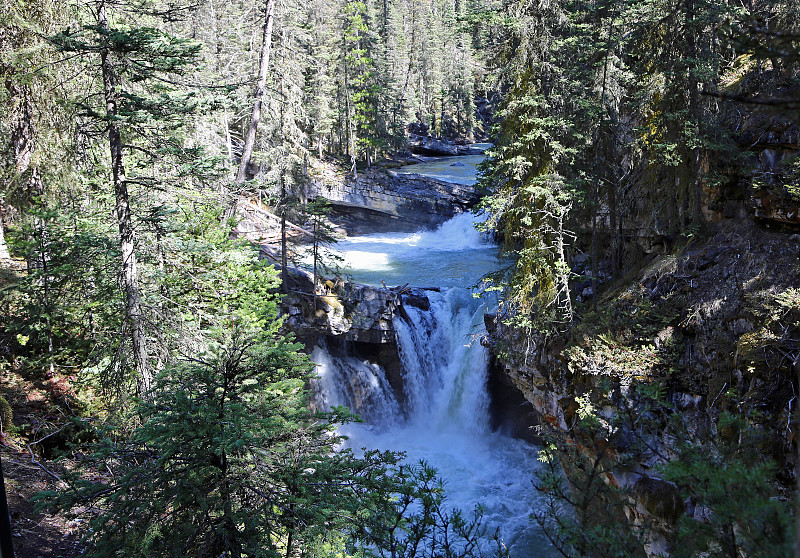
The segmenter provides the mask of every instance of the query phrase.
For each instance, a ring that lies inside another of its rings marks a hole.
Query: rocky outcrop
[[[324,338],[336,338],[343,341],[374,345],[392,345],[396,343],[394,324],[395,317],[404,315],[406,306],[428,309],[430,304],[423,289],[403,287],[384,288],[349,282],[324,280],[314,289],[312,275],[305,271],[292,268],[289,275],[289,294],[284,297],[282,304],[285,328],[293,332],[309,348]]]
[[[310,354],[316,346],[325,347],[330,354],[342,357],[350,357],[379,366],[383,369],[401,408],[405,405],[402,364],[394,323],[397,317],[407,319],[406,306],[413,306],[426,311],[430,309],[430,303],[423,289],[411,289],[407,287],[382,288],[347,282],[323,281],[316,289],[316,296],[311,274],[300,270],[292,269],[289,280],[289,294],[285,296],[282,302],[285,329],[292,332],[305,346],[306,352]],[[365,410],[355,405],[353,411],[364,415]]]
[[[342,224],[350,234],[397,231],[402,232],[434,227],[454,216],[470,209],[480,200],[480,193],[472,186],[449,183],[414,174],[400,174],[384,169],[374,169],[354,179],[341,179],[315,180],[306,192],[309,197],[321,196],[329,201],[336,215],[336,221]]]
[[[675,486],[659,477],[659,466],[670,453],[670,440],[660,438],[656,429],[643,441],[641,432],[626,426],[626,413],[640,421],[650,413],[638,395],[641,386],[663,386],[669,405],[682,413],[689,432],[717,432],[717,420],[723,411],[739,412],[743,404],[758,411],[749,420],[752,428],[765,434],[762,451],[779,466],[782,483],[793,486],[796,466],[793,445],[798,426],[792,414],[800,368],[800,236],[766,232],[745,219],[714,224],[710,237],[655,259],[628,283],[601,299],[598,313],[589,314],[567,334],[553,337],[508,326],[506,317],[487,316],[487,328],[495,357],[508,377],[532,405],[543,428],[567,441],[564,445],[594,463],[628,459],[623,466],[609,467],[601,477],[607,485],[619,488],[627,520],[636,525],[659,525],[643,548],[650,557],[669,550],[669,536],[658,535],[674,529],[678,518],[686,514],[699,520],[709,511],[684,505]],[[594,439],[576,438],[575,424],[589,412],[600,425]],[[652,451],[634,454],[631,447],[645,441]],[[567,474],[586,474],[566,461]]]
[[[415,134],[409,134],[407,139],[409,148],[412,153],[430,156],[447,156],[470,155],[479,155],[483,153],[483,149],[473,147],[467,144],[462,145],[442,138]]]
[[[757,219],[800,229],[800,126],[792,122],[772,119],[755,130],[745,124],[742,134],[739,139],[753,154],[752,166],[755,170],[753,190],[750,199],[752,212]]]

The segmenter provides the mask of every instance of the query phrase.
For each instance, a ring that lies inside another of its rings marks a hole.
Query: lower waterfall
[[[491,533],[497,527],[513,558],[553,557],[553,551],[530,514],[540,507],[542,499],[531,482],[539,465],[537,447],[491,430],[487,386],[488,352],[480,343],[486,303],[474,297],[471,289],[449,285],[439,291],[427,291],[431,309],[427,311],[408,305],[404,316],[395,318],[394,324],[402,366],[400,386],[391,382],[385,370],[376,364],[355,357],[342,350],[330,351],[324,346],[316,346],[311,359],[318,364],[318,377],[314,382],[316,404],[320,409],[343,404],[362,416],[366,422],[342,427],[351,447],[403,451],[409,463],[424,460],[437,469],[446,484],[447,503],[468,513],[479,503],[485,510],[484,517]],[[463,244],[451,250],[434,240],[436,233],[452,234],[452,220],[427,239],[426,246],[412,234],[405,243],[400,235],[377,235],[372,240],[380,247],[382,257],[375,259],[384,267],[410,246],[430,260],[449,267],[448,261],[477,261],[472,252],[486,250],[486,243],[464,245],[464,234],[459,234]],[[457,226],[473,228],[469,216],[459,216]],[[365,262],[364,247],[370,240],[360,238],[357,244],[359,254]],[[399,283],[406,278],[393,277]]]

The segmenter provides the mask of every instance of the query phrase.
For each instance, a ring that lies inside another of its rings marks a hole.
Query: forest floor
[[[3,465],[13,538],[12,542],[16,558],[71,558],[81,556],[83,549],[80,539],[85,520],[68,518],[62,515],[35,511],[33,497],[40,491],[53,489],[59,484],[42,466],[51,471],[58,468],[57,464],[49,463],[38,458],[33,461],[27,450],[16,450],[7,445],[2,452]]]
[[[41,455],[44,451],[53,452],[52,442],[58,441],[58,431],[69,422],[72,393],[68,378],[45,371],[26,370],[13,357],[13,342],[8,332],[0,332],[0,353],[7,358],[0,362],[0,393],[10,404],[13,418],[12,425],[7,432],[0,431],[0,453],[11,522],[13,548],[16,558],[72,558],[82,555],[81,532],[86,520],[69,518],[61,514],[36,511],[34,497],[41,491],[56,489],[60,483],[57,478],[68,464],[64,461],[51,461]],[[25,263],[18,260],[0,262],[0,289],[10,286],[24,274]],[[42,442],[49,445],[44,449]]]
[[[64,378],[51,382],[32,382],[23,378],[18,373],[6,371],[0,382],[0,390],[11,403],[14,416],[14,425],[11,432],[0,435],[2,466],[11,522],[14,549],[16,558],[70,558],[82,555],[81,532],[86,523],[85,519],[74,519],[58,513],[35,511],[35,496],[42,491],[53,490],[66,486],[59,478],[69,464],[69,460],[50,460],[42,456],[44,442],[57,439],[61,427],[58,423],[59,419],[68,425],[67,419],[58,408],[52,405],[50,386],[63,385]],[[20,397],[22,390],[28,391],[24,399]],[[54,448],[47,446],[51,453]]]

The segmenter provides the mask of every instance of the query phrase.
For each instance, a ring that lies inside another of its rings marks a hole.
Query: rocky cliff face
[[[386,169],[374,169],[353,180],[331,175],[318,177],[307,190],[308,197],[322,196],[330,202],[338,218],[347,229],[349,234],[360,234],[374,232],[403,232],[435,227],[453,216],[468,210],[479,201],[480,195],[474,187],[449,183],[413,174],[398,174]]]
[[[724,435],[717,422],[723,411],[757,410],[750,419],[752,428],[765,432],[762,452],[777,463],[782,481],[788,486],[794,484],[796,419],[793,413],[800,371],[800,235],[770,233],[745,220],[730,220],[714,225],[709,237],[659,257],[601,299],[597,313],[587,312],[568,334],[548,337],[508,326],[500,316],[486,318],[497,364],[532,404],[544,429],[560,436],[593,462],[623,458],[637,434],[634,428],[608,426],[599,440],[575,439],[575,426],[581,413],[588,409],[605,425],[625,424],[625,413],[641,418],[649,412],[633,397],[637,386],[661,386],[670,405],[683,416],[688,428]],[[604,474],[607,485],[625,489],[625,515],[636,526],[659,524],[662,533],[668,533],[685,513],[702,521],[706,511],[677,499],[677,487],[659,477],[658,466],[665,458],[652,451]],[[646,554],[653,556],[669,549],[669,535],[653,536],[645,545]],[[647,442],[668,452],[669,442],[655,434]]]
[[[383,288],[349,282],[324,281],[314,289],[312,275],[304,271],[292,269],[289,281],[289,293],[283,300],[284,327],[289,331],[293,332],[309,353],[318,345],[325,345],[329,351],[355,357],[381,366],[385,371],[399,402],[403,400],[402,369],[394,325],[395,317],[406,317],[406,306],[412,306],[426,310],[431,307],[424,289],[400,288]]]
[[[292,268],[290,276],[290,292],[284,300],[285,325],[309,346],[320,339],[333,337],[348,341],[378,345],[395,343],[393,320],[397,315],[403,316],[405,304],[425,309],[429,308],[429,302],[423,290],[408,288],[384,288],[348,282],[326,280],[316,287],[316,296],[311,294],[315,292],[311,273]]]
[[[750,198],[750,208],[756,218],[768,222],[800,229],[800,184],[796,183],[800,175],[800,126],[788,120],[773,119],[765,123],[760,121],[755,115],[749,115],[745,120],[739,143],[750,150],[752,154],[751,166],[755,169],[753,186]]]

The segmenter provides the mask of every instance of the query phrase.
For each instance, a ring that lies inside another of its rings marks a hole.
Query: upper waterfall
[[[413,286],[426,287],[433,286],[437,287],[468,286],[476,284],[483,275],[497,268],[497,249],[485,233],[479,232],[474,225],[485,217],[472,213],[461,213],[433,230],[410,233],[387,233],[348,238],[336,244],[333,250],[342,257],[344,270],[356,281],[374,285],[395,285],[408,283]]]

